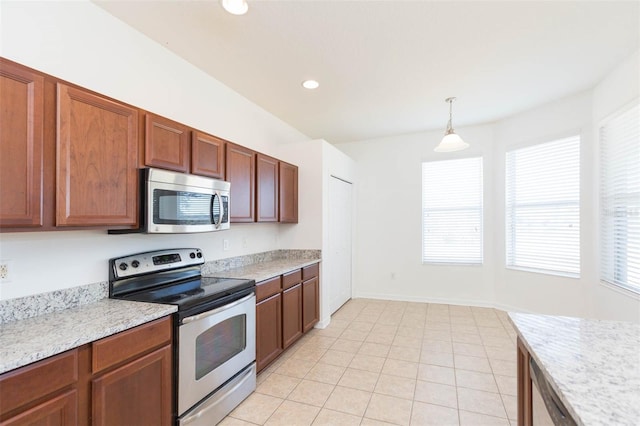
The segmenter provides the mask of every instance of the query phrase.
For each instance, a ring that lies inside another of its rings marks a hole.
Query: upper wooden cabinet
[[[134,108],[77,88],[57,83],[57,150],[56,173],[57,188],[56,197],[56,226],[138,225],[137,203],[138,195],[138,110]]]
[[[46,231],[85,227],[130,229],[139,227],[139,168],[147,166],[206,176],[231,182],[230,222],[298,222],[298,168],[292,165],[182,124],[82,88],[0,57],[0,232]]]
[[[221,179],[225,179],[225,159],[224,155],[226,142],[222,139],[197,131],[192,131],[191,159],[191,173]]]
[[[190,171],[190,148],[189,127],[168,119],[149,113],[145,115],[145,165],[152,167],[157,167],[187,173]]]
[[[256,174],[257,178],[256,185],[256,222],[277,222],[279,206],[278,201],[278,165],[279,161],[271,157],[261,154],[257,154],[256,159]]]
[[[44,117],[43,112],[44,80],[42,76],[24,68],[4,61],[0,61],[0,227],[38,227],[43,225],[42,207],[43,187],[43,127]]]
[[[226,180],[231,183],[230,196],[230,218],[231,222],[255,222],[255,159],[256,157],[255,152],[247,148],[231,143],[227,143],[226,150]]]
[[[298,167],[284,162],[279,162],[279,221],[286,223],[298,223]]]

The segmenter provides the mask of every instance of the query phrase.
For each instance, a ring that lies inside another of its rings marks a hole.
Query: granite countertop
[[[108,299],[108,282],[100,282],[16,299],[0,300],[0,374],[8,371],[80,346],[171,314],[177,310],[177,306]],[[320,250],[276,250],[208,262],[202,268],[202,275],[209,276],[253,279],[257,282],[319,262],[321,255]]]
[[[212,276],[226,278],[254,279],[256,283],[298,269],[317,263],[321,260],[319,257],[318,258],[296,259],[276,259],[218,271],[212,271],[205,274],[205,276]]]
[[[176,306],[108,299],[103,299],[95,302],[39,316],[0,324],[0,373],[5,372],[114,334],[156,319],[169,315],[177,310]]]
[[[623,322],[515,313],[509,313],[509,317],[522,341],[543,372],[546,378],[578,425],[637,425],[640,421],[640,324]]]

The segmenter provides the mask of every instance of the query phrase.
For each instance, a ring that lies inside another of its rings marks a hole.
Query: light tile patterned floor
[[[245,425],[388,425],[516,425],[516,335],[504,312],[489,308],[362,299],[354,299],[345,304],[333,317],[329,327],[311,331],[259,375],[257,390],[220,423],[224,426]]]

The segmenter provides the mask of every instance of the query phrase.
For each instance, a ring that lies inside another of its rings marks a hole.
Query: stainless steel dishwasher
[[[548,382],[533,358],[530,358],[530,372],[532,383],[532,420],[533,426],[545,426],[549,425],[562,426],[576,426],[576,423],[571,416],[566,408]]]

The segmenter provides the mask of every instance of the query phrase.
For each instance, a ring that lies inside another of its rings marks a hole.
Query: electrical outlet
[[[242,239],[242,248],[245,249],[246,249],[248,244],[247,239],[248,238],[244,237]]]
[[[228,251],[230,248],[229,240],[228,239],[224,239],[223,242],[223,249],[224,251]]]
[[[5,283],[11,282],[13,274],[13,265],[11,260],[0,260],[0,282]]]

